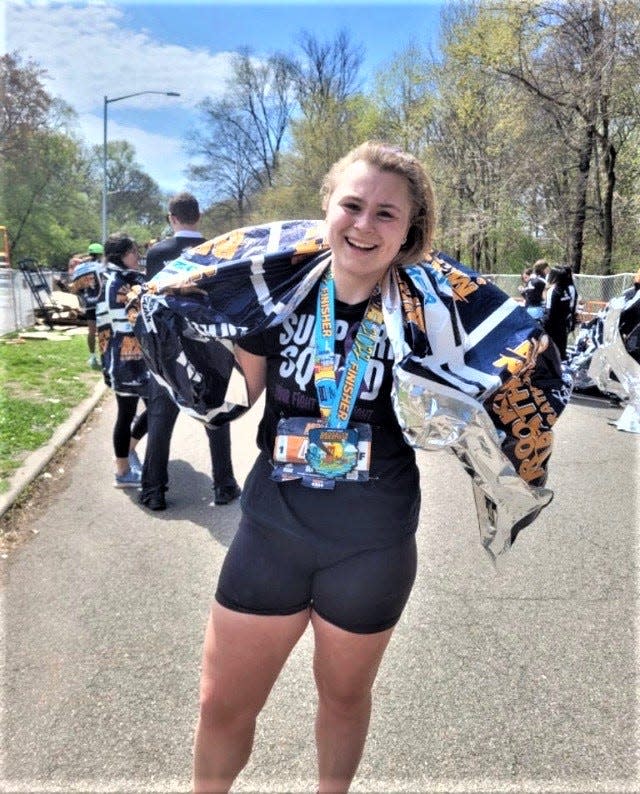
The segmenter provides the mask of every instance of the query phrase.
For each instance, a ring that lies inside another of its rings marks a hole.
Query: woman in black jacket
[[[571,268],[563,266],[554,266],[550,271],[547,277],[546,312],[544,323],[545,329],[558,348],[562,359],[566,359],[566,353],[568,336],[574,326],[577,301],[577,292],[573,282]]]
[[[131,287],[145,282],[145,276],[140,267],[138,247],[133,239],[123,234],[113,234],[104,243],[104,254],[106,262],[104,286],[97,307],[97,324],[103,374],[105,381],[115,392],[118,409],[113,435],[115,458],[115,488],[137,488],[141,481],[141,465],[135,449],[138,442],[146,433],[147,427],[146,402],[148,391],[149,372],[126,311],[127,295]],[[145,409],[136,417],[139,398],[145,402]]]

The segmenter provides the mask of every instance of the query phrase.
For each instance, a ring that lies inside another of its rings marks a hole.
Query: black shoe
[[[241,488],[235,483],[231,485],[221,486],[214,486],[214,505],[224,505],[229,503],[238,498],[241,493]]]
[[[164,494],[155,492],[147,495],[141,493],[140,500],[141,504],[154,511],[161,511],[165,510],[167,506]]]

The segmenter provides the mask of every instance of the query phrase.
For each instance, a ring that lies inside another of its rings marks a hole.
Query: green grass
[[[59,425],[67,419],[75,406],[92,393],[95,385],[101,378],[101,373],[90,370],[87,366],[88,351],[85,333],[79,333],[61,341],[42,339],[19,339],[13,335],[0,338],[0,493],[7,492],[11,473],[23,463],[28,454],[49,440]]]

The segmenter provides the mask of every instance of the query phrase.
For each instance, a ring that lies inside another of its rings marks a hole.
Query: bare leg
[[[123,476],[128,473],[130,467],[128,458],[121,458],[115,457],[115,464],[116,474],[119,476]]]
[[[373,634],[355,634],[338,628],[312,613],[312,623],[315,634],[314,672],[319,695],[318,711],[316,721],[316,737],[319,772],[319,792],[335,794],[347,792],[357,769],[365,744],[371,712],[371,690],[383,655],[393,632],[391,629]]]
[[[88,347],[90,354],[95,354],[96,338],[96,321],[90,320],[87,323],[87,341]]]
[[[309,622],[308,610],[289,616],[257,616],[231,611],[214,602],[205,634],[201,683],[200,713],[196,733],[194,755],[194,792],[227,792],[250,757],[257,718],[287,658]]]

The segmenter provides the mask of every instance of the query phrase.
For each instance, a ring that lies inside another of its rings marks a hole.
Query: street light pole
[[[174,97],[179,97],[180,93],[174,92],[146,90],[112,98],[108,98],[105,94],[103,102],[103,175],[102,200],[102,241],[104,242],[107,237],[107,195],[108,191],[107,176],[107,112],[108,104],[144,94],[156,94]]]

